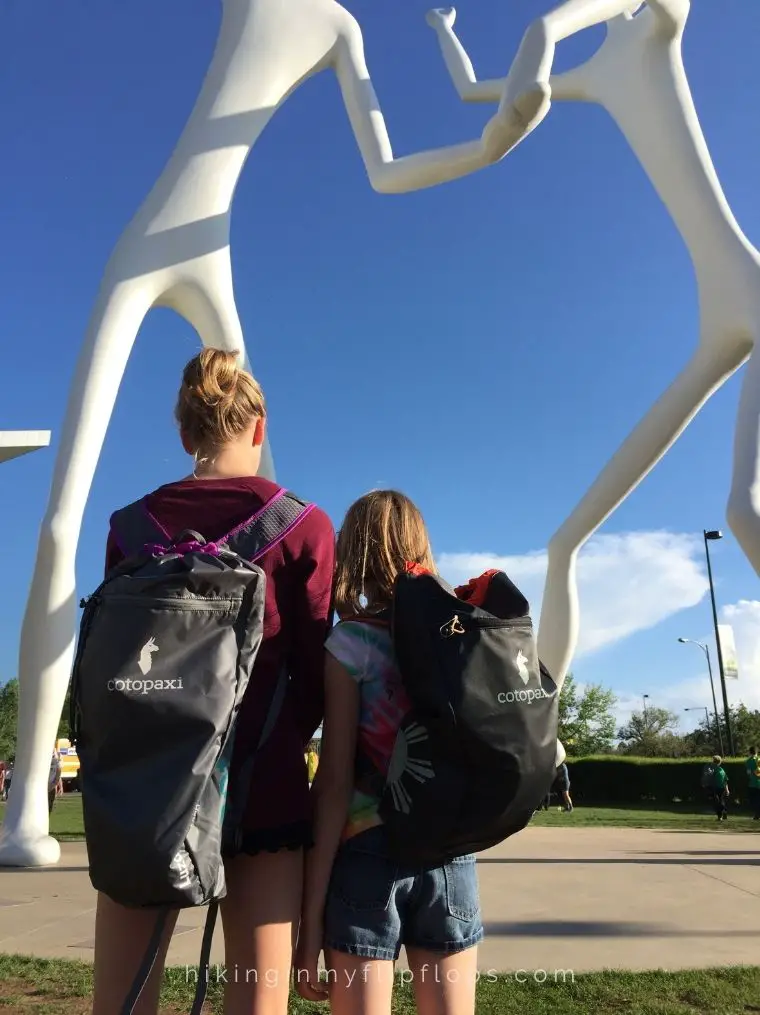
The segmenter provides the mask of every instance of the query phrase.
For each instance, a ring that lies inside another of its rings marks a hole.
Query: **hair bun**
[[[236,353],[217,349],[205,348],[197,358],[197,377],[193,378],[194,382],[189,385],[194,390],[194,394],[210,407],[234,400],[240,375],[240,369]]]
[[[205,348],[185,366],[175,415],[185,436],[196,450],[219,446],[243,432],[253,419],[264,417],[266,412],[263,394],[256,380],[245,370],[241,368],[237,353],[213,348]]]

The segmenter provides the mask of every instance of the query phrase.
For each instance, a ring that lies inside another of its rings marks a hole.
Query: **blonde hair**
[[[258,419],[266,416],[265,400],[261,388],[252,375],[240,367],[236,353],[217,349],[206,348],[189,362],[184,369],[175,412],[175,416],[186,444],[197,460],[206,459],[226,444],[240,436]]]
[[[402,493],[391,490],[369,492],[351,505],[346,514],[338,536],[336,553],[335,608],[340,616],[369,614],[390,604],[395,580],[409,562],[436,572],[428,533],[421,513],[412,501]]]

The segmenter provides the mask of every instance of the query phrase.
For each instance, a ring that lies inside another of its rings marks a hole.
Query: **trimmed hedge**
[[[603,756],[567,760],[573,799],[588,804],[638,804],[649,803],[666,804],[679,803],[704,804],[706,792],[701,785],[702,768],[712,759],[661,759]],[[734,804],[747,805],[747,780],[743,759],[724,761],[723,765],[728,777],[729,788]]]

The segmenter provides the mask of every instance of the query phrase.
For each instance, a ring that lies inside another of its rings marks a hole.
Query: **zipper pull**
[[[461,623],[458,615],[454,615],[454,617],[440,628],[441,635],[445,638],[449,638],[455,635],[461,635],[465,633],[465,629]]]

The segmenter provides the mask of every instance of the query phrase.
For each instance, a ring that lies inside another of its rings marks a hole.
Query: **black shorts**
[[[253,856],[266,852],[275,853],[284,850],[290,851],[307,850],[313,847],[312,822],[307,820],[269,829],[243,830],[241,847],[240,852],[246,855]]]

